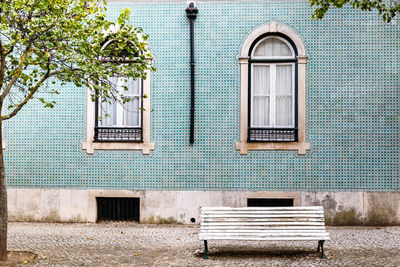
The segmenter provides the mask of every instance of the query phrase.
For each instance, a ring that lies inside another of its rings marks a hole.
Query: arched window
[[[150,150],[154,149],[154,144],[150,139],[150,104],[151,98],[150,85],[151,74],[150,70],[145,70],[147,79],[134,79],[116,75],[109,78],[108,81],[110,85],[116,93],[112,96],[98,96],[95,103],[91,102],[90,91],[88,89],[87,104],[87,140],[82,144],[82,148],[86,150],[88,154],[93,154],[95,150],[142,150],[144,154],[149,154]],[[113,62],[113,64],[128,64],[136,59],[129,57],[129,50],[117,55],[112,54],[113,50],[114,41],[110,39],[104,43],[102,50],[104,50],[103,57],[98,58],[102,62]],[[151,62],[151,58],[146,58],[149,65]],[[127,49],[133,51],[135,49]]]
[[[271,22],[258,28],[251,32],[244,42],[239,56],[240,74],[240,141],[236,143],[236,149],[240,150],[240,154],[247,154],[249,150],[297,150],[299,154],[305,154],[310,148],[310,144],[306,142],[306,110],[305,106],[306,82],[306,65],[308,57],[306,53],[304,44],[300,36],[290,27],[275,22]]]
[[[142,103],[143,95],[143,83],[142,79],[136,79],[116,75],[107,79],[114,91],[119,92],[120,96],[114,95],[114,98],[109,99],[99,96],[96,100],[94,141],[103,142],[142,142],[142,113],[143,107]],[[101,58],[101,62],[108,62],[112,61],[116,64],[128,64],[132,61],[129,58],[125,50],[122,54]],[[110,38],[103,46],[102,50],[108,55],[113,53],[113,49],[114,41]],[[119,59],[115,62],[116,56]]]
[[[250,51],[249,59],[250,71],[249,75],[250,93],[249,113],[250,115],[248,137],[248,141],[266,142],[290,142],[297,141],[297,114],[296,110],[297,74],[297,52],[296,48],[289,39],[281,35],[274,34],[263,36],[255,42]]]

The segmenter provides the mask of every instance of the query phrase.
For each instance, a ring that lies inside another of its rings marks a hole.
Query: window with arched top
[[[110,98],[110,96],[106,97],[100,96],[96,98],[95,125],[94,141],[101,142],[142,142],[142,118],[143,80],[139,78],[135,79],[122,76],[114,75],[107,80],[112,89],[120,95]],[[128,64],[133,61],[132,57],[137,57],[134,47],[128,46],[126,50],[119,54],[113,54],[115,50],[113,48],[117,44],[112,38],[106,41],[101,50],[103,55],[100,59],[103,62],[111,62],[114,64]]]
[[[276,22],[272,22],[258,28],[251,32],[244,42],[239,56],[240,70],[240,141],[236,143],[236,149],[240,150],[240,154],[247,154],[249,150],[297,150],[299,154],[305,154],[310,148],[310,143],[306,142],[306,109],[305,105],[306,83],[306,66],[308,57],[301,37],[292,28]]]
[[[137,78],[137,79],[117,75],[111,76],[108,80],[109,85],[114,89],[107,95],[98,95],[94,104],[91,100],[90,94],[88,89],[87,114],[87,140],[82,144],[82,148],[86,150],[88,154],[93,154],[95,150],[142,150],[144,154],[149,154],[150,150],[154,149],[154,144],[150,139],[150,103],[151,99],[150,88],[150,81],[151,75],[150,70],[146,70],[146,79]],[[133,45],[127,47],[121,54],[114,54],[113,45],[119,45],[110,38],[103,45],[102,50],[102,56],[98,58],[102,62],[111,62],[114,64],[129,64],[135,61],[136,54]],[[151,58],[146,59],[150,65]]]
[[[269,142],[284,142],[297,141],[296,98],[296,79],[297,61],[296,56],[297,52],[293,44],[288,40],[281,36],[275,35],[268,35],[257,40],[251,48],[249,60],[250,68],[249,78],[250,84],[249,122],[248,141]]]

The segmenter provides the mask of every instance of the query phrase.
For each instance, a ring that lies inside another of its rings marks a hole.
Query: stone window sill
[[[154,149],[154,143],[132,143],[120,142],[122,143],[114,142],[108,142],[110,143],[104,142],[99,143],[97,142],[83,142],[82,145],[82,150],[86,150],[87,154],[93,154],[95,149],[96,150],[142,150],[142,153],[146,155],[151,153],[149,151]]]
[[[236,145],[236,149],[239,150],[241,155],[245,155],[248,154],[248,150],[297,150],[299,155],[303,155],[307,153],[306,152],[308,149],[309,151],[311,146],[310,143],[304,142],[261,142],[263,143],[253,142],[250,143],[246,142],[237,142]]]

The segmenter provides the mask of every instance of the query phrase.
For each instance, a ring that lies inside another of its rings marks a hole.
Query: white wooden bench
[[[207,240],[244,240],[289,241],[295,240],[304,241],[314,240],[318,242],[317,252],[321,252],[321,258],[324,258],[324,254],[323,245],[325,240],[330,240],[329,233],[325,231],[324,212],[322,206],[309,206],[307,207],[247,207],[241,208],[219,207],[202,207],[201,212],[200,231],[198,236],[200,240],[204,240],[205,251],[204,252],[204,259],[207,259],[207,255],[208,249]]]

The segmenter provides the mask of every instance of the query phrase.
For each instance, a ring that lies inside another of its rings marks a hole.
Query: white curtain
[[[261,41],[261,43],[257,45],[256,50],[255,50],[253,55],[256,56],[266,56],[266,45],[264,40],[262,43]]]
[[[128,90],[124,93],[130,100],[129,102],[125,103],[123,111],[123,125],[126,126],[139,126],[140,124],[140,108],[141,86],[141,80],[138,80],[128,79],[126,83],[125,83],[128,88]]]
[[[292,65],[277,65],[276,68],[276,112],[275,110],[276,118],[276,126],[286,126],[288,127],[293,126],[293,113],[292,109],[293,103],[292,68]]]
[[[269,126],[270,124],[270,66],[266,65],[254,65],[254,71],[252,99],[252,126]]]
[[[100,101],[99,106],[99,116],[101,117],[101,121],[99,121],[99,126],[140,126],[140,110],[141,88],[141,79],[137,80],[114,77],[108,79],[112,87],[131,100],[123,105],[112,99],[107,100],[111,103],[109,103]],[[128,88],[125,91],[125,85]]]
[[[254,56],[265,56],[263,57],[272,56],[292,56],[292,53],[288,45],[281,40],[277,38],[268,38],[261,42],[257,47],[254,53]]]
[[[99,126],[116,126],[117,124],[117,104],[113,99],[109,99],[105,101],[101,101],[105,99],[102,99],[100,97],[99,102],[100,100],[99,107],[99,113],[98,113],[100,117]],[[109,77],[109,82],[113,89],[118,87],[118,78],[116,77],[111,77],[110,79]]]

